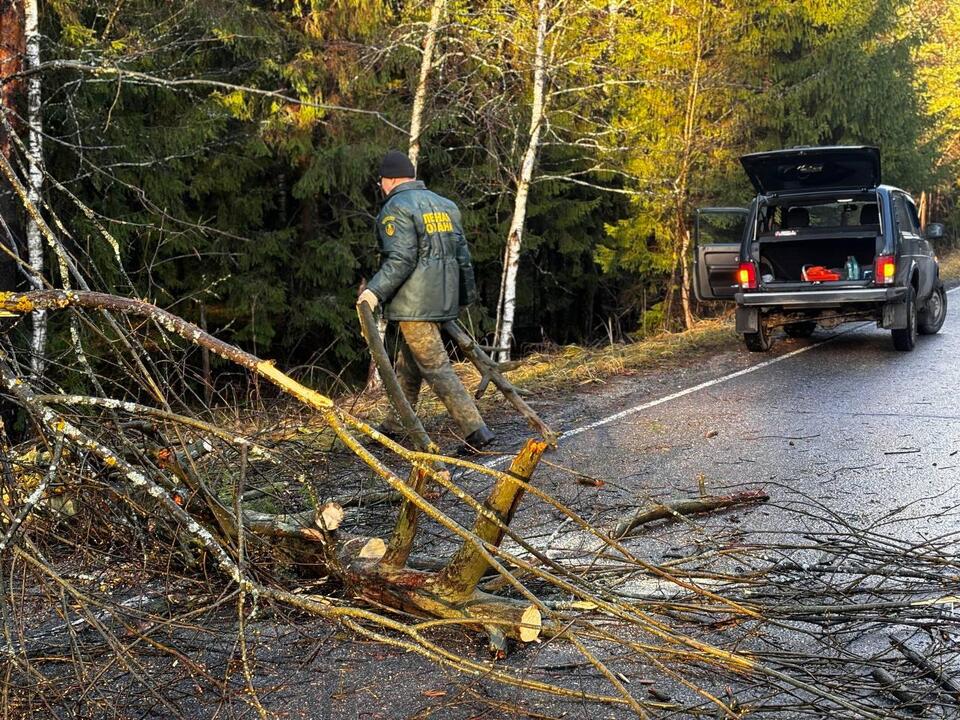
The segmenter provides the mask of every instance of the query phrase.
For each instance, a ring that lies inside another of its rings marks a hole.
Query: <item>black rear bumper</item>
[[[738,306],[771,309],[780,308],[793,310],[810,309],[834,309],[852,305],[869,305],[904,301],[907,293],[907,287],[881,288],[808,289],[783,292],[741,292],[734,295]]]
[[[736,331],[740,333],[758,332],[761,314],[799,311],[835,311],[836,315],[855,317],[875,317],[882,327],[896,328],[905,326],[906,318],[905,302],[907,294],[907,287],[873,288],[856,287],[829,289],[809,289],[773,292],[741,292],[736,294]],[[818,313],[812,312],[811,316],[815,317]]]

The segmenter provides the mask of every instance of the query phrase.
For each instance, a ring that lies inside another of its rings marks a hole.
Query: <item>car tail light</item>
[[[880,256],[876,258],[875,267],[875,284],[886,285],[893,283],[896,270],[895,259],[893,256]]]
[[[756,265],[752,262],[741,262],[737,274],[737,281],[742,289],[757,289],[757,270]]]

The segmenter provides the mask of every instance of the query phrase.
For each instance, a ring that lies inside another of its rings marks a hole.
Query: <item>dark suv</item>
[[[873,320],[891,332],[897,350],[912,351],[918,334],[935,334],[945,321],[947,302],[931,240],[943,237],[944,226],[934,222],[921,229],[913,198],[900,189],[880,184],[880,153],[874,146],[806,147],[745,155],[739,159],[758,193],[748,208],[707,208],[696,211],[694,285],[699,300],[728,300],[736,302],[736,329],[750,351],[768,351],[771,346],[771,329],[781,325],[789,337],[807,337],[819,326],[830,327],[853,320]]]

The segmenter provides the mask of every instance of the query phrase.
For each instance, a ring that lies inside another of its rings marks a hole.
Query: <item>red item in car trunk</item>
[[[823,266],[812,265],[802,267],[802,274],[803,280],[812,282],[821,281],[833,281],[841,279],[841,274],[831,270]]]

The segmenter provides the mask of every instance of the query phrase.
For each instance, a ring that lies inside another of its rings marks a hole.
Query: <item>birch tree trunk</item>
[[[27,84],[28,162],[28,200],[39,208],[40,195],[43,179],[41,98],[41,81],[39,71],[29,75]],[[40,64],[40,38],[38,28],[38,0],[24,0],[24,28],[26,43],[26,71],[36,71]],[[39,310],[32,313],[33,336],[31,344],[31,368],[34,376],[39,377],[43,374],[47,332],[46,311]],[[36,289],[41,290],[44,265],[42,237],[36,221],[28,217],[27,230],[28,260],[33,271],[32,283]]]
[[[418,84],[415,93],[411,116],[408,157],[416,169],[420,150],[420,138],[422,131],[422,121],[430,72],[432,67],[435,44],[440,20],[446,7],[447,0],[434,0],[431,9],[431,13],[424,41]]]
[[[547,30],[547,0],[537,0],[537,31],[534,64],[534,76],[529,137],[518,180],[514,209],[505,249],[496,327],[497,346],[504,349],[498,353],[497,359],[500,363],[509,360],[516,301],[516,284],[529,190],[533,176],[547,100],[546,93],[545,50]]]

